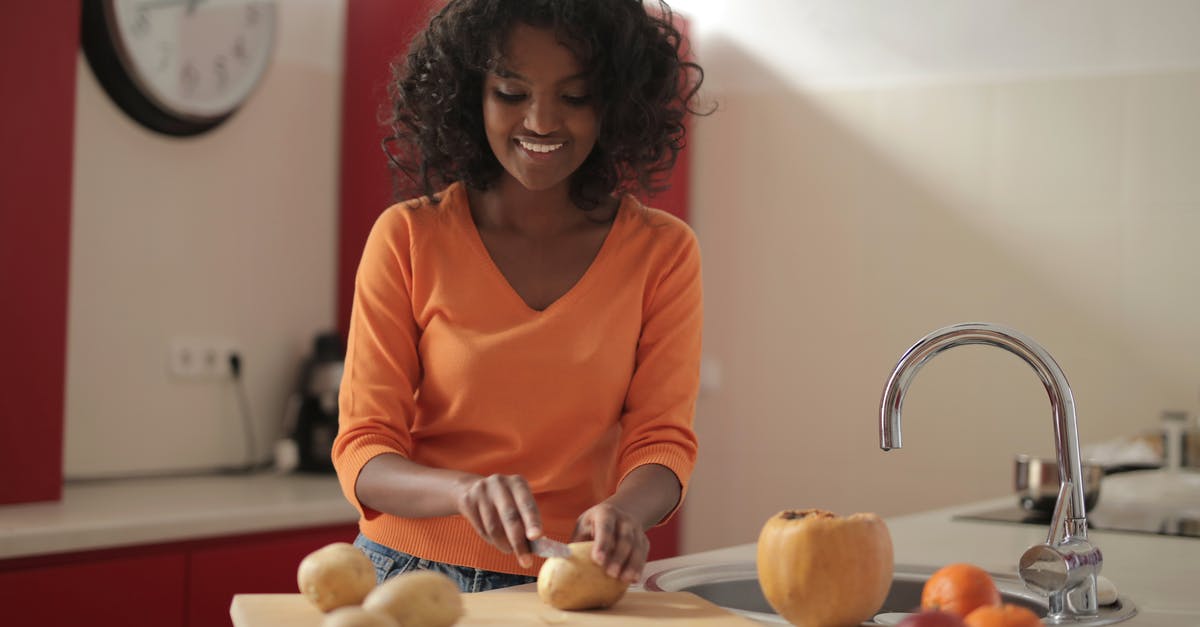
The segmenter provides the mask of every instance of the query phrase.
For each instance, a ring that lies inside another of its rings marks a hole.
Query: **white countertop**
[[[1138,608],[1138,614],[1119,625],[1134,627],[1200,627],[1200,539],[1117,532],[1089,531],[1088,538],[1100,548],[1103,556],[1102,574],[1114,582],[1121,594],[1131,599]],[[998,499],[886,519],[892,537],[896,564],[936,567],[954,562],[970,562],[996,573],[1015,574],[1018,560],[1028,547],[1045,541],[1049,528],[1033,525],[954,519],[956,515],[1012,505],[1011,496]],[[676,567],[727,562],[754,562],[756,546],[751,543],[722,549],[651,562],[644,573],[645,578]]]
[[[263,474],[82,482],[67,484],[60,502],[0,506],[0,559],[309,527],[354,523],[358,518],[332,476]],[[1102,573],[1138,606],[1138,614],[1123,624],[1132,627],[1200,627],[1200,539],[1091,530],[1088,535],[1105,556]],[[992,572],[1015,574],[1017,560],[1026,548],[1045,540],[1047,529],[1040,526],[955,519],[956,515],[1011,505],[1011,497],[997,499],[887,519],[898,564],[933,567],[960,561],[972,562]],[[727,562],[754,562],[756,545],[752,543],[652,562],[646,568],[645,577],[674,567]]]
[[[224,475],[75,482],[66,483],[61,501],[0,506],[0,559],[260,532],[353,523],[358,519],[356,510],[345,500],[334,475],[277,474],[268,472],[248,475]]]

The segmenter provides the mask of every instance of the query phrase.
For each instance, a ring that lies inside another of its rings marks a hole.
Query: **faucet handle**
[[[1060,616],[1064,613],[1067,594],[1071,592],[1072,608],[1078,615],[1093,615],[1097,612],[1096,589],[1096,579],[1102,563],[1102,555],[1099,549],[1084,538],[1069,538],[1055,546],[1048,544],[1035,545],[1024,552],[1020,560],[1018,573],[1027,588],[1049,598],[1049,616]]]

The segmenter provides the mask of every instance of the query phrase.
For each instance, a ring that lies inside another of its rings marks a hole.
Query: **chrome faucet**
[[[1018,573],[1028,588],[1048,597],[1047,623],[1068,623],[1086,621],[1098,613],[1096,577],[1102,568],[1101,550],[1087,540],[1087,522],[1074,400],[1067,379],[1059,366],[1046,350],[1029,338],[1013,330],[987,323],[966,323],[946,327],[930,333],[915,344],[903,355],[892,373],[882,395],[880,411],[880,447],[885,451],[901,448],[901,409],[906,392],[918,370],[929,360],[940,352],[961,345],[980,344],[999,347],[1018,356],[1034,369],[1048,392],[1053,415],[1056,454],[1061,480],[1059,493],[1046,542],[1029,548],[1020,559]]]

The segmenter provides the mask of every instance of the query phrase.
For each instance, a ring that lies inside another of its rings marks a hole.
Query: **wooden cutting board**
[[[466,615],[455,625],[464,627],[511,625],[516,626],[612,627],[619,626],[683,625],[701,627],[755,627],[755,622],[719,607],[691,593],[630,591],[613,607],[603,610],[565,612],[554,609],[542,603],[533,589],[503,590],[462,595]],[[299,594],[243,594],[234,596],[230,612],[235,627],[320,627],[324,615]]]

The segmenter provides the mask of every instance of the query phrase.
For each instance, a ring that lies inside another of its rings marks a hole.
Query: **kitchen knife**
[[[544,558],[559,557],[564,558],[570,556],[571,552],[567,544],[562,543],[546,537],[541,537],[530,542],[530,547],[532,552],[537,555]]]

